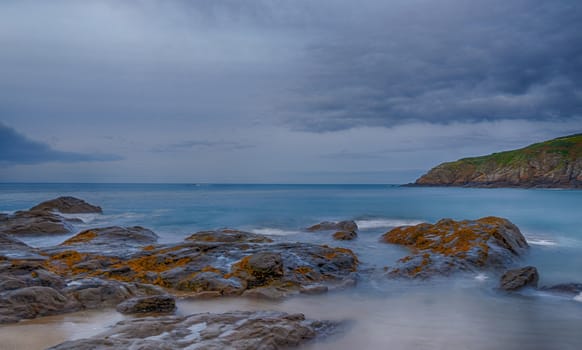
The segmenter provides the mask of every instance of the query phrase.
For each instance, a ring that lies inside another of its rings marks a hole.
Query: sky
[[[0,5],[0,182],[344,183],[409,183],[438,163],[516,148],[547,139],[582,132],[582,3],[578,0],[431,0],[244,0],[128,0],[1,0]]]

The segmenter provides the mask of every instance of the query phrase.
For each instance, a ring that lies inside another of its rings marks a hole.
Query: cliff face
[[[440,164],[415,181],[415,185],[424,186],[455,186],[478,187],[513,187],[582,188],[582,134],[577,134],[530,145],[521,149],[497,153],[486,156],[461,159],[457,161]]]

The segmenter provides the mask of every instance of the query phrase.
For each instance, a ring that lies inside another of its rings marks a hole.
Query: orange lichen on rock
[[[491,259],[490,254],[490,248],[492,244],[505,249],[506,256],[519,255],[520,249],[528,247],[525,239],[517,227],[506,219],[495,217],[486,217],[476,220],[455,221],[451,219],[442,219],[433,225],[425,223],[414,226],[397,227],[383,235],[381,240],[388,243],[398,244],[408,246],[414,254],[422,254],[422,260],[415,260],[413,256],[407,256],[398,261],[402,264],[412,264],[412,270],[408,269],[410,275],[415,276],[433,264],[431,257],[439,256],[454,261],[468,262],[471,266],[482,267],[486,266]],[[457,264],[452,263],[446,264],[445,260],[444,269],[450,269]],[[497,260],[501,260],[498,256]]]
[[[89,242],[97,237],[97,233],[96,232],[91,230],[87,230],[80,233],[68,239],[60,245],[72,245],[78,243],[84,243]]]

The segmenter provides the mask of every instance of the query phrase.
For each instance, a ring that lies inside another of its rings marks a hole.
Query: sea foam
[[[401,226],[405,226],[416,225],[421,223],[424,221],[417,220],[395,219],[363,219],[361,220],[355,220],[356,224],[357,224],[359,229],[365,230],[366,229],[385,228]]]

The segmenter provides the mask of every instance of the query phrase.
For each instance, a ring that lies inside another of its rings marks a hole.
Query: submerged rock
[[[354,232],[358,230],[358,227],[355,221],[349,220],[344,221],[334,222],[325,221],[314,225],[307,228],[307,231],[313,232],[320,231],[329,231],[334,230],[339,231]]]
[[[537,269],[532,266],[528,266],[522,268],[514,269],[506,271],[501,277],[500,282],[500,289],[507,291],[515,291],[521,289],[525,287],[536,287],[539,279],[539,275]]]
[[[412,254],[399,260],[396,265],[388,270],[389,276],[417,277],[424,278],[439,274],[446,275],[458,271],[470,271],[488,268],[502,268],[516,261],[519,256],[528,249],[528,244],[518,228],[507,219],[495,217],[487,217],[476,220],[455,221],[451,219],[443,219],[434,224],[425,223],[413,226],[404,226],[395,228],[382,236],[382,242],[404,245],[411,249]]]
[[[539,289],[546,292],[548,292],[562,294],[574,296],[579,295],[582,291],[582,283],[563,283],[565,284],[560,284],[552,286],[545,286]]]
[[[108,348],[129,349],[183,349],[187,348],[208,349],[273,350],[298,346],[312,339],[330,332],[339,326],[338,322],[306,320],[302,314],[289,314],[272,311],[261,311],[257,312],[243,311],[237,311],[219,314],[208,313],[185,316],[170,316],[125,320],[118,323],[109,330],[91,338],[68,341],[50,348],[54,350],[74,349],[83,350]]]
[[[19,240],[8,235],[0,232],[0,260],[5,259],[21,259],[38,260],[42,260],[47,259],[39,254],[39,250],[31,247],[27,245]]]
[[[158,295],[156,296],[152,296],[133,298],[127,300],[117,305],[116,310],[121,313],[128,314],[155,313],[168,313],[172,312],[176,309],[175,298],[169,295]]]
[[[356,238],[357,238],[357,233],[354,231],[337,231],[339,232],[335,232],[332,237],[336,240],[352,240]]]
[[[53,211],[57,211],[61,213],[73,214],[78,213],[102,213],[102,208],[88,203],[81,199],[69,196],[65,196],[43,202],[35,206],[30,209],[32,211],[41,211],[46,210]]]

